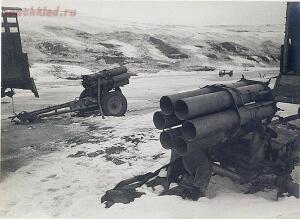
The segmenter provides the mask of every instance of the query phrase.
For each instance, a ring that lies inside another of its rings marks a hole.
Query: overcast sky
[[[227,2],[221,1],[217,2],[193,1],[146,1],[133,2],[123,1],[114,2],[110,1],[84,0],[63,0],[59,1],[55,0],[2,0],[2,5],[8,6],[33,7],[37,8],[46,6],[50,9],[54,9],[57,5],[62,9],[77,9],[78,16],[88,15],[117,20],[148,23],[167,24],[192,25],[243,25],[248,24],[252,25],[259,24],[283,24],[285,15],[286,3],[282,2]]]

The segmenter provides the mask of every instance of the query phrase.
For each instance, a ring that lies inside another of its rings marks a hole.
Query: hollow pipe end
[[[172,137],[169,133],[164,131],[164,133],[163,131],[160,135],[160,141],[163,148],[167,149],[171,149],[173,145],[173,141]]]
[[[154,124],[157,129],[162,130],[165,128],[166,124],[164,116],[161,112],[155,112],[153,116],[153,120]]]
[[[188,105],[183,100],[179,100],[177,101],[176,101],[174,109],[175,113],[175,114],[180,120],[184,120],[188,118],[189,110]]]
[[[160,100],[160,106],[161,110],[165,115],[169,115],[173,114],[174,110],[174,106],[172,100],[167,96],[162,96]]]
[[[183,135],[186,140],[191,141],[195,140],[197,135],[197,131],[196,128],[192,122],[188,121],[187,121],[183,123],[182,130]]]

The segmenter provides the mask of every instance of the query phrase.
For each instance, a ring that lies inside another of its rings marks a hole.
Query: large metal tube
[[[226,110],[227,109],[234,105],[234,99],[237,106],[241,106],[247,103],[260,100],[267,94],[270,93],[270,89],[266,85],[262,84],[255,84],[253,85],[245,86],[237,88],[237,91],[230,93],[226,91],[222,91],[201,95],[185,98],[176,101],[175,106],[175,113],[178,118],[184,120],[189,119],[208,114]]]
[[[174,141],[172,150],[174,149],[178,155],[183,156],[187,155],[187,154],[199,149],[204,150],[217,144],[225,141],[226,139],[226,134],[223,132],[219,132],[215,134],[216,135],[206,137],[201,139],[197,139],[192,141],[187,141],[184,137],[180,136],[176,137],[173,141]]]
[[[198,141],[188,142],[181,136],[174,138],[174,143],[172,150],[175,150],[176,153],[181,156],[184,156],[191,152],[193,148],[200,148],[201,146],[201,142]]]
[[[175,138],[182,135],[181,128],[182,127],[177,127],[179,128],[172,129],[165,131],[161,132],[160,136],[160,140],[162,147],[166,149],[172,149],[175,143]]]
[[[201,139],[196,139],[192,141],[187,141],[183,136],[179,136],[174,139],[174,146],[170,149],[175,150],[175,151],[178,155],[183,156],[187,155],[187,154],[199,149],[204,150],[205,150],[211,147],[219,145],[227,141],[230,136],[230,132],[221,132],[221,131],[214,134]],[[240,128],[235,135],[235,138],[239,138],[247,134],[251,131],[251,129],[245,128]]]
[[[84,75],[84,77],[87,77],[93,80],[95,80],[95,78],[108,76],[113,77],[126,73],[127,73],[127,68],[124,66],[120,66],[122,67],[118,67],[111,69],[106,69],[93,74],[88,75]]]
[[[209,135],[213,135],[215,133],[222,131],[227,131],[233,129],[237,125],[243,125],[254,119],[262,119],[273,116],[275,112],[274,106],[272,101],[268,102],[249,104],[246,106],[239,108],[239,114],[233,110],[229,110],[200,117],[184,122],[182,130],[184,138],[188,141],[192,141],[194,140],[203,138]],[[240,118],[240,124],[238,123]]]
[[[114,87],[117,88],[115,87],[119,87],[129,84],[129,80],[128,79],[117,83],[114,83]]]
[[[102,71],[106,73],[113,77],[121,74],[127,73],[127,68],[125,66],[122,66],[118,67],[111,69]]]
[[[206,94],[213,92],[213,89],[208,87],[205,87],[200,89],[184,92],[175,94],[161,97],[160,102],[160,107],[162,111],[165,115],[170,115],[174,113],[174,108],[176,101],[177,101],[184,98],[201,95]],[[242,80],[235,83],[229,84],[226,86],[230,87],[235,88],[249,85],[249,82]]]
[[[153,120],[154,124],[156,128],[161,130],[175,126],[182,124],[182,121],[178,119],[175,115],[165,115],[160,111],[158,111],[154,113]]]

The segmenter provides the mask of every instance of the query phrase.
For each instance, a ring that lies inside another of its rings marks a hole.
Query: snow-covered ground
[[[18,133],[26,132],[27,138],[32,139],[23,143],[28,146],[17,151],[19,158],[25,160],[23,164],[13,172],[8,172],[0,184],[1,200],[1,217],[41,218],[55,217],[64,218],[74,217],[85,218],[216,218],[298,218],[300,214],[298,200],[294,198],[283,198],[278,201],[273,200],[275,194],[263,192],[252,195],[243,194],[244,188],[232,182],[228,179],[216,176],[211,181],[208,192],[208,197],[202,198],[195,202],[181,199],[175,196],[158,197],[158,192],[146,187],[140,189],[147,194],[127,205],[117,204],[108,209],[99,201],[103,194],[121,180],[143,173],[154,170],[165,164],[169,161],[170,153],[161,147],[158,139],[159,131],[155,129],[152,120],[153,113],[158,109],[158,100],[161,95],[186,90],[213,83],[225,83],[236,79],[221,78],[228,81],[220,81],[217,72],[189,72],[161,71],[156,74],[143,73],[131,79],[130,84],[123,89],[124,93],[128,100],[129,110],[125,117],[108,117],[104,120],[99,117],[78,118],[66,115],[56,118],[50,118],[41,124],[23,125],[15,125],[2,122],[5,140],[13,135],[9,132],[13,130]],[[52,74],[53,64],[35,64],[31,68],[41,95],[41,99],[34,99],[29,92],[18,91],[15,99],[17,112],[23,107],[28,110],[51,104],[70,100],[70,96],[76,97],[82,89],[79,81],[60,78]],[[63,134],[56,139],[50,138],[43,141],[43,146],[35,145],[36,131],[40,135],[53,129],[59,129]],[[9,103],[2,104],[2,120],[9,114]],[[61,65],[61,69],[77,72],[83,68],[78,67]],[[259,74],[255,72],[245,72],[249,77],[259,79]],[[30,159],[22,158],[22,153],[35,155]],[[273,69],[264,72],[269,75],[273,75],[277,72]],[[21,141],[24,137],[18,135],[17,140]],[[56,121],[52,127],[45,125]],[[14,145],[5,145],[6,148]],[[241,74],[236,73],[236,77]]]
[[[107,210],[100,202],[101,196],[121,180],[156,169],[168,162],[170,158],[170,152],[161,147],[158,139],[159,131],[155,129],[152,120],[153,113],[159,108],[159,98],[163,95],[192,89],[209,84],[232,82],[238,80],[243,74],[246,78],[259,79],[275,76],[278,72],[278,49],[282,40],[283,26],[236,26],[206,27],[162,26],[132,23],[123,23],[93,18],[68,17],[64,18],[50,18],[23,17],[19,19],[24,45],[24,49],[28,54],[31,64],[31,73],[35,80],[41,97],[36,100],[30,92],[17,90],[15,100],[15,111],[32,110],[51,105],[66,102],[78,97],[82,89],[79,78],[83,74],[89,74],[100,69],[126,64],[130,72],[137,73],[122,90],[128,101],[128,111],[126,116],[118,118],[110,117],[103,119],[99,117],[78,118],[67,115],[46,119],[41,123],[28,125],[12,125],[7,118],[12,113],[11,100],[7,98],[2,99],[1,139],[3,155],[2,169],[5,173],[0,184],[0,217],[9,218],[68,218],[72,217],[85,218],[237,218],[300,218],[299,200],[292,197],[286,197],[274,202],[272,192],[263,192],[251,195],[242,194],[245,189],[226,178],[214,176],[210,183],[207,196],[194,202],[174,196],[158,196],[158,192],[146,187],[139,189],[147,194],[127,205],[117,204]],[[218,70],[223,68],[235,70],[232,78],[218,76]],[[217,68],[213,71],[193,71],[193,67],[206,66]],[[297,106],[281,105],[291,113],[295,113]],[[180,53],[187,54],[188,58],[173,58],[178,49]]]

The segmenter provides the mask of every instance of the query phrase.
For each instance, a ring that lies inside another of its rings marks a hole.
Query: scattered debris
[[[160,153],[152,156],[153,160],[156,160],[162,157],[162,155],[166,154],[164,153]]]
[[[135,138],[135,134],[132,135],[124,136],[120,139],[126,140],[124,141],[126,142],[130,142],[136,145],[138,145],[140,142],[145,143],[142,139],[144,139],[144,136],[143,135],[136,137]]]

